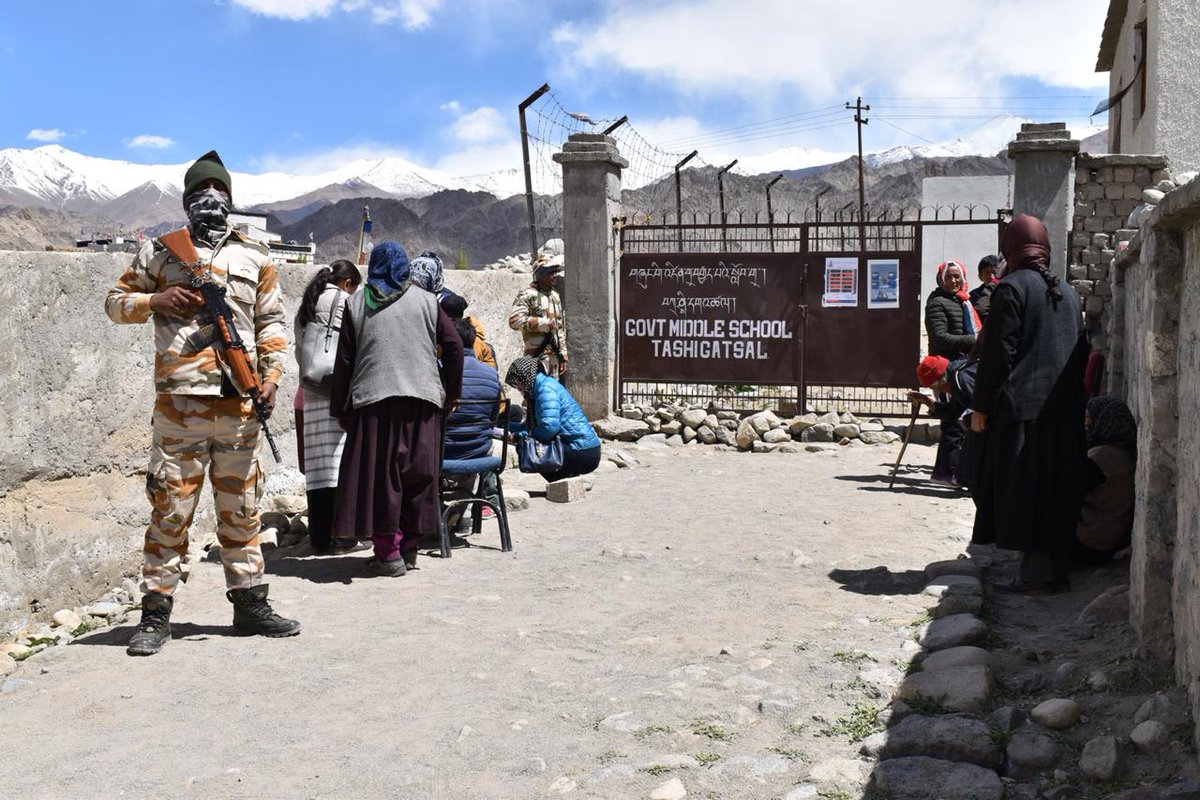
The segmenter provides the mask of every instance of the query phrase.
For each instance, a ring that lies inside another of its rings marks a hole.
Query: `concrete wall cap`
[[[1169,166],[1169,160],[1165,155],[1157,154],[1109,154],[1097,155],[1086,153],[1080,153],[1077,158],[1077,166],[1081,167],[1094,168],[1122,166],[1145,167],[1153,169],[1161,169]]]
[[[598,142],[611,144],[615,146],[615,138],[601,133],[575,133],[569,135],[567,145],[578,142],[585,143],[594,143]]]
[[[629,166],[628,160],[620,156],[614,148],[601,151],[572,152],[565,149],[559,153],[553,154],[552,158],[556,163],[563,164],[594,163],[608,163],[623,169]]]
[[[1040,138],[1025,140],[1014,140],[1008,144],[1007,151],[1010,158],[1014,155],[1035,152],[1061,152],[1075,154],[1079,152],[1080,144],[1079,140],[1064,139]]]

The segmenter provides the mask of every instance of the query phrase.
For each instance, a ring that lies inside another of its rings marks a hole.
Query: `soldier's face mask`
[[[193,232],[202,237],[211,239],[214,234],[223,234],[227,229],[227,219],[230,212],[230,201],[227,195],[215,188],[210,187],[193,193],[187,200],[187,215]]]

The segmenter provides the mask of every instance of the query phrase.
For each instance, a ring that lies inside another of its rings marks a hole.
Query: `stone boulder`
[[[1003,760],[1002,748],[993,739],[988,725],[979,720],[959,715],[930,716],[910,715],[886,731],[867,738],[860,749],[861,754],[881,760],[918,756],[925,756],[953,762],[966,762],[993,769],[999,769]]]
[[[988,631],[987,625],[973,615],[965,614],[956,614],[937,619],[930,623],[920,638],[920,643],[931,652],[957,646],[973,644],[984,638]]]
[[[932,581],[943,576],[952,575],[961,575],[973,577],[977,579],[981,578],[982,571],[979,565],[969,558],[960,558],[929,563],[924,570],[927,579]]]
[[[924,594],[940,598],[950,592],[951,587],[962,587],[958,590],[963,593],[982,595],[982,585],[979,578],[968,575],[945,574],[935,578],[925,587]]]
[[[1060,698],[1052,698],[1041,703],[1031,710],[1030,716],[1034,721],[1043,726],[1055,730],[1063,730],[1071,727],[1078,723],[1081,715],[1081,706],[1073,700]]]
[[[1110,780],[1118,775],[1122,771],[1124,763],[1123,755],[1119,743],[1113,735],[1092,738],[1084,747],[1079,764],[1080,770],[1088,777],[1096,781]]]
[[[753,444],[761,439],[761,433],[754,427],[749,417],[739,423],[735,436],[735,441],[738,448],[744,450],[748,450],[752,448]]]
[[[996,772],[974,764],[948,761],[926,757],[906,757],[881,762],[874,769],[872,787],[893,800],[929,800],[934,797],[940,800],[1002,800],[1005,788]]]
[[[860,431],[858,439],[865,444],[874,445],[889,445],[900,441],[901,437],[894,433],[887,431]]]
[[[983,599],[981,595],[975,594],[949,592],[941,597],[937,605],[930,610],[931,617],[938,618],[959,614],[965,614],[976,615],[982,612],[983,604]]]
[[[834,442],[834,426],[823,422],[819,422],[801,432],[801,441],[806,442]]]
[[[851,423],[841,423],[834,427],[833,432],[834,437],[841,439],[855,439],[859,438],[860,432],[858,425]]]
[[[721,426],[716,429],[714,433],[717,443],[731,447],[737,447],[736,435],[734,431],[729,430],[727,427]]]
[[[640,419],[631,419],[623,417],[611,416],[591,422],[593,427],[599,437],[606,439],[622,441],[634,441],[651,432],[650,427],[646,422]]]
[[[1006,747],[1008,759],[1005,776],[1018,780],[1027,780],[1032,779],[1053,768],[1062,756],[1065,748],[1041,730],[1022,728],[1015,732]]]
[[[1166,695],[1160,693],[1152,696],[1141,704],[1134,715],[1134,726],[1139,725],[1146,721],[1154,719],[1161,721],[1170,717],[1173,709],[1171,701]]]
[[[907,676],[897,691],[897,698],[910,703],[923,699],[937,701],[950,711],[963,712],[978,712],[990,707],[994,684],[994,679],[990,668],[982,665],[969,665],[919,672]]]
[[[1130,734],[1130,741],[1143,753],[1152,754],[1158,751],[1169,741],[1169,731],[1164,724],[1155,720],[1148,720],[1136,726]]]
[[[990,666],[994,663],[990,652],[982,648],[971,646],[958,646],[931,653],[921,662],[922,671],[932,671],[943,669],[966,666]]]
[[[1076,627],[1085,632],[1092,632],[1129,621],[1129,594],[1127,585],[1121,585],[1105,591],[1085,607],[1076,618]]]
[[[818,422],[818,416],[812,413],[796,417],[790,420],[788,424],[788,431],[793,437],[798,436],[804,431],[813,426]]]
[[[781,427],[782,423],[774,413],[770,411],[762,411],[748,417],[747,420],[760,436],[775,428]]]
[[[678,419],[683,425],[697,430],[702,425],[706,424],[706,418],[709,416],[704,409],[689,409],[684,411],[680,414]]]

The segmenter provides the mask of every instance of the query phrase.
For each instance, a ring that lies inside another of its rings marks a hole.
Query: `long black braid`
[[[340,283],[348,280],[356,287],[361,284],[362,278],[358,268],[350,261],[342,259],[333,262],[328,266],[321,269],[316,273],[306,288],[295,319],[295,327],[302,327],[315,319],[316,310],[318,299],[330,283]]]
[[[1061,279],[1057,275],[1051,274],[1048,264],[1038,268],[1039,273],[1047,285],[1047,296],[1053,305],[1057,305],[1063,298],[1060,286]]]

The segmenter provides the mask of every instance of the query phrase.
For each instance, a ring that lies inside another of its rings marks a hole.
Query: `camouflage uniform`
[[[262,584],[263,561],[258,539],[259,527],[258,504],[263,490],[259,451],[260,427],[248,398],[239,396],[225,377],[213,346],[198,349],[187,340],[207,321],[202,310],[193,319],[179,320],[151,312],[150,295],[172,285],[190,286],[187,270],[153,241],[147,241],[105,300],[105,310],[117,323],[144,323],[153,317],[155,334],[155,385],[158,394],[153,413],[153,443],[147,477],[147,494],[153,510],[144,543],[143,591],[171,594],[180,580],[182,559],[188,548],[188,531],[207,469],[212,483],[217,514],[217,532],[228,589],[245,589]],[[278,384],[282,373],[286,343],[284,310],[276,272],[265,246],[234,232],[213,248],[203,240],[192,237],[203,264],[210,264],[215,280],[227,288],[226,298],[252,361],[256,361],[261,381]]]
[[[552,289],[548,292],[542,292],[533,284],[519,291],[514,300],[508,320],[509,327],[522,333],[524,344],[524,354],[538,359],[546,373],[557,378],[568,359],[565,325],[561,298],[556,290]]]

